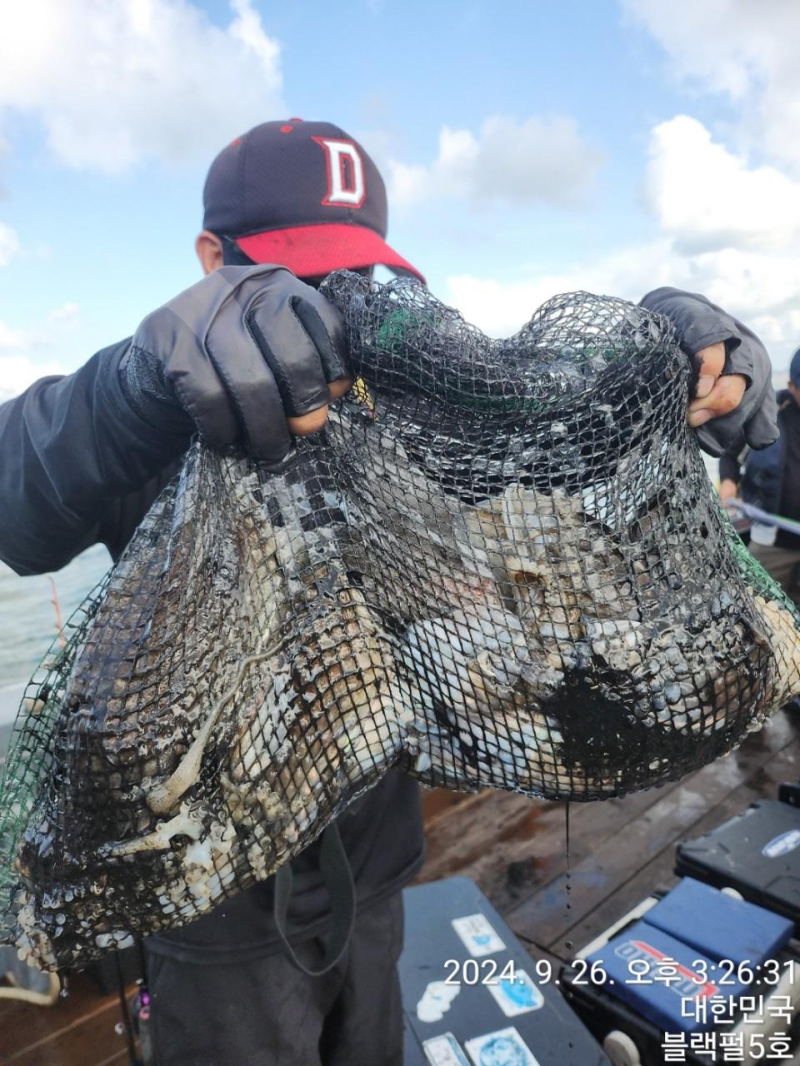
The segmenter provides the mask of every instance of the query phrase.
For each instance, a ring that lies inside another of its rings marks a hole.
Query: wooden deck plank
[[[525,902],[537,900],[543,889],[567,871],[564,804],[537,800],[502,792],[488,791],[473,797],[466,803],[438,815],[426,829],[428,857],[417,879],[419,883],[459,874],[471,877],[503,915],[524,911]],[[800,722],[781,711],[764,731],[750,737],[736,753],[679,782],[626,797],[595,803],[570,805],[570,860],[574,870],[591,854],[624,840],[624,829],[642,819],[658,820],[670,795],[676,807],[685,803],[685,790],[704,789],[714,780],[725,791],[735,788],[776,752],[797,741],[800,734]],[[627,862],[636,863],[636,855],[627,854]]]
[[[565,805],[503,792],[489,791],[479,794],[472,805],[444,812],[426,830],[427,854],[426,862],[417,878],[418,884],[460,874],[472,878],[502,913],[530,896],[559,873],[566,863],[565,840]],[[601,840],[612,834],[658,800],[662,790],[651,790],[630,797],[585,805],[571,804],[571,849],[573,861],[581,858]],[[667,785],[667,792],[677,786]]]
[[[95,1066],[120,1066],[129,1063],[129,1056],[127,1050],[123,1050],[107,1059],[95,1064]]]
[[[539,892],[506,915],[506,919],[515,931],[528,941],[550,947],[567,939],[575,939],[569,932],[607,900],[612,899],[619,918],[626,908],[623,888],[640,871],[664,853],[672,855],[677,841],[698,834],[700,824],[717,824],[727,816],[724,811],[744,808],[754,799],[767,794],[775,795],[781,779],[797,777],[800,764],[797,743],[777,747],[788,733],[780,727],[769,737],[751,738],[734,756],[714,763],[695,774],[678,790],[665,797],[595,852],[573,867],[569,895],[566,889],[566,874],[562,873]],[[794,731],[794,722],[789,722],[790,733]]]
[[[69,977],[69,995],[48,1007],[11,1000],[4,1000],[8,1013],[3,1016],[0,1028],[0,1063],[5,1063],[10,1056],[29,1046],[78,1021],[90,1011],[100,1009],[109,1004],[118,1003],[118,995],[100,995],[96,985],[84,973]]]
[[[550,943],[549,950],[560,958],[566,958],[570,951],[565,942],[570,940],[579,948],[592,940],[658,887],[670,887],[678,881],[674,873],[676,845],[683,839],[693,839],[714,828],[745,809],[754,801],[767,795],[775,798],[779,784],[784,780],[796,778],[800,769],[800,753],[793,747],[779,753],[759,770],[749,782],[728,795],[660,853],[636,871],[631,878],[604,900],[593,905],[566,930],[558,940]]]
[[[17,1010],[18,1005],[18,1001],[11,999],[4,999],[0,999],[0,1032],[2,1034],[3,1020],[6,1015]]]
[[[432,823],[437,816],[444,811],[450,809],[472,798],[469,793],[456,792],[440,788],[422,788],[422,801],[423,819],[426,825]]]
[[[25,1045],[1,1060],[5,1066],[97,1066],[126,1053],[125,1036],[116,1032],[116,1024],[122,1020],[118,997],[88,997],[82,995],[75,997],[79,1007],[82,1005],[84,1013],[75,1018],[70,1024],[43,1033],[38,1040],[25,1039],[24,1033],[18,1034]],[[44,1024],[39,1031],[48,1029]]]

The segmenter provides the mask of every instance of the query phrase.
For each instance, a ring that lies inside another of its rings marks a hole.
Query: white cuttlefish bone
[[[205,748],[212,731],[225,707],[238,692],[240,686],[251,665],[264,660],[275,654],[278,647],[274,645],[267,650],[253,654],[242,660],[234,683],[223,695],[212,709],[193,742],[176,769],[167,780],[149,792],[146,798],[148,806],[155,814],[167,814],[198,778]]]
[[[165,850],[170,847],[172,838],[179,835],[187,836],[194,841],[199,840],[204,828],[203,822],[194,816],[186,809],[182,809],[180,813],[168,821],[163,823],[150,833],[127,841],[110,842],[98,849],[98,857],[119,857],[147,850]]]

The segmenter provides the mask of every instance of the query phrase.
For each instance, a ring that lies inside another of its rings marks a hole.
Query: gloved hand
[[[778,439],[777,410],[769,356],[759,338],[742,323],[701,295],[664,287],[647,294],[640,305],[667,316],[675,327],[678,343],[692,360],[697,376],[696,388],[688,413],[689,424],[696,428],[701,447],[711,455],[718,456],[731,447],[746,443],[756,450],[766,447]]]
[[[142,419],[157,428],[198,430],[210,446],[222,451],[239,446],[268,463],[279,464],[291,449],[291,434],[313,433],[326,422],[328,400],[342,395],[351,385],[342,319],[335,307],[281,266],[261,265],[253,267],[221,267],[143,320],[118,368],[124,395]]]

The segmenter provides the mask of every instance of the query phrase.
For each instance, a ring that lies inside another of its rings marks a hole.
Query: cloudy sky
[[[382,168],[390,188],[390,242],[426,274],[434,291],[491,334],[504,336],[518,328],[548,295],[579,288],[637,299],[652,287],[667,283],[706,293],[761,333],[780,371],[800,341],[800,68],[796,60],[800,6],[793,0],[506,0],[394,0],[351,0],[346,6],[304,0],[28,0],[4,6],[0,53],[0,397],[12,395],[41,374],[72,371],[96,350],[131,333],[143,316],[200,277],[192,246],[201,220],[201,189],[208,163],[225,143],[259,121],[293,116],[334,121],[361,140]]]

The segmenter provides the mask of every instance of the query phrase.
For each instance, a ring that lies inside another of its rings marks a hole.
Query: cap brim
[[[337,269],[355,269],[378,265],[384,265],[396,273],[414,276],[425,285],[425,277],[406,260],[397,253],[373,230],[350,224],[313,224],[277,230],[271,230],[235,239],[236,243],[247,256],[257,263],[274,263],[286,266],[299,277],[314,277],[328,274]]]

